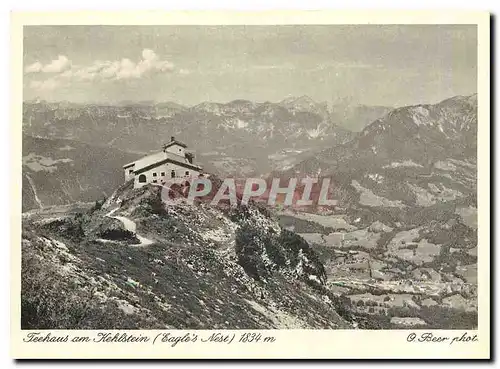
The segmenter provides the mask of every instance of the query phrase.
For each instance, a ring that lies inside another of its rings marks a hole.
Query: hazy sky
[[[288,96],[307,95],[318,101],[337,101],[346,97],[356,103],[394,106],[436,102],[455,95],[468,95],[476,92],[477,68],[476,27],[459,25],[436,26],[432,25],[387,26],[365,25],[356,26],[324,25],[318,26],[55,26],[29,26],[24,28],[24,98],[109,103],[125,100],[173,101],[189,105],[208,100],[222,102],[238,99],[248,99],[256,101],[279,101]]]

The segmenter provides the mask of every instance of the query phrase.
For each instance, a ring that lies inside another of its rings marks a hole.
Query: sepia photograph
[[[478,100],[490,98],[478,88],[478,24],[450,24],[214,24],[114,25],[31,24],[22,26],[22,121],[17,122],[22,149],[22,186],[20,228],[20,329],[29,332],[28,340],[50,342],[50,330],[105,330],[96,342],[140,342],[142,331],[163,330],[266,330],[267,335],[247,337],[271,344],[274,330],[348,330],[364,332],[376,330],[453,330],[467,342],[478,329],[478,231],[478,193]],[[484,243],[481,252],[489,253],[489,243]],[[487,116],[481,127],[489,128]]]

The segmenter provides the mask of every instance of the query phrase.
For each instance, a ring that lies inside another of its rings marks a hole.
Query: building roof
[[[168,147],[176,145],[180,146],[184,148],[187,148],[187,145],[175,139],[171,141],[163,146],[164,149],[168,148]]]
[[[147,171],[156,167],[164,164],[169,162],[186,168],[193,169],[199,171],[203,170],[202,169],[201,167],[187,162],[181,162],[174,160],[171,158],[167,158],[159,162],[155,163],[154,163],[148,166],[137,169],[134,170],[134,174],[139,174],[143,172]]]
[[[166,153],[162,151],[143,157],[139,159],[135,162],[134,171],[136,171],[154,164],[164,160],[167,158],[167,153]]]
[[[201,167],[193,164],[188,161],[185,157],[169,152],[161,151],[141,158],[134,162],[125,165],[123,168],[134,167],[134,173],[140,173],[155,167],[166,163],[171,162],[178,165],[197,170],[201,170]]]

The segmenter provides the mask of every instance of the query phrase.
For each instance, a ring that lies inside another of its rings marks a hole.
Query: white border
[[[192,1],[184,1],[181,8],[186,8],[191,7],[191,9],[203,7],[204,6]],[[291,8],[300,8],[301,6],[296,3],[298,2],[287,2],[287,5],[283,6],[284,4],[281,2],[278,3],[282,3],[281,6],[274,6],[274,8],[280,8],[282,9],[286,7]],[[230,9],[234,8],[235,2],[222,2],[224,4],[221,6],[216,6],[216,8]],[[252,7],[240,6],[243,4],[237,4],[237,8],[242,9],[246,9],[251,8],[255,9],[255,6],[263,8],[261,2],[254,2]],[[307,1],[308,5],[307,8],[325,8],[326,6],[324,5],[316,7],[314,5],[318,3],[313,1]],[[444,7],[439,5],[443,2],[438,3],[437,5],[435,1],[424,1],[423,3],[419,2],[420,5],[428,3],[435,7]],[[16,1],[15,9],[26,9],[26,5],[23,6],[26,2],[21,3]],[[349,3],[349,7],[352,9],[359,7],[359,1],[354,1]],[[394,2],[382,1],[377,3],[380,7],[380,3],[384,6],[394,7],[394,5],[399,5],[399,3],[388,5],[383,5],[388,3],[396,3]],[[161,4],[161,2],[154,2],[160,4],[149,6],[150,9],[157,8],[165,8],[165,4]],[[121,9],[130,9],[135,8],[128,3],[124,3],[126,4],[121,4]],[[42,9],[38,6],[33,6],[33,2],[31,2],[31,7],[28,3],[28,9],[33,10]],[[90,0],[85,3],[89,7],[94,5],[92,3],[98,4],[100,2],[92,0]],[[68,4],[64,4],[64,7],[59,4],[54,9],[68,9]],[[276,3],[271,1],[266,1],[267,8],[273,8],[273,4]],[[105,5],[100,4],[100,9],[111,9]],[[46,2],[45,1],[43,6],[44,10],[50,10],[51,6],[47,7],[45,6]],[[455,2],[452,2],[452,5],[456,8],[461,6]],[[4,98],[4,101],[9,101],[9,93],[7,93],[7,98]],[[5,152],[7,153],[2,156],[4,158],[8,157],[8,151]],[[8,217],[3,224],[8,224],[9,220]],[[1,136],[8,139],[9,135],[3,135]],[[488,165],[488,161],[486,160],[483,165]],[[0,145],[5,149],[8,145]],[[476,1],[474,5],[478,5],[479,1]],[[362,6],[366,6],[366,2],[361,5]],[[145,5],[142,1],[140,5]],[[195,7],[190,6],[194,3]],[[9,260],[8,258],[4,258],[4,260]],[[219,3],[215,5],[219,5],[221,2],[217,2]],[[8,280],[8,278],[4,278],[4,280]],[[324,4],[325,2],[318,2]],[[6,191],[1,193],[8,193]],[[40,4],[38,1],[36,4]],[[3,24],[7,24],[5,21]],[[4,60],[8,60],[5,57]],[[4,270],[8,270],[6,267]],[[482,187],[483,189],[486,187]],[[8,231],[8,227],[6,227]],[[471,7],[464,7],[469,8]],[[470,5],[470,3],[467,4]],[[481,102],[481,96],[480,99]],[[8,232],[3,233],[4,234]],[[483,271],[480,272],[483,273]]]

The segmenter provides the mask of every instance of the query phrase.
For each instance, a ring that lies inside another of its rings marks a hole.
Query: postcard
[[[204,358],[375,359],[379,358],[490,359],[490,16],[487,12],[431,11],[323,11],[90,12],[12,14],[11,225],[11,356],[21,359],[64,358],[196,359]]]

